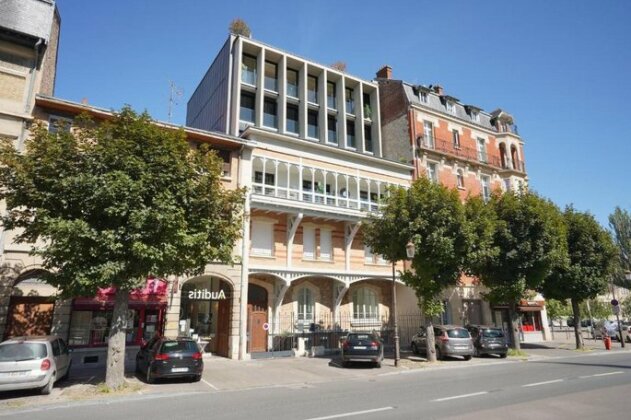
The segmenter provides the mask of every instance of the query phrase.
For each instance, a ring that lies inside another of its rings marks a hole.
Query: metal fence
[[[393,328],[390,317],[386,316],[370,317],[356,317],[349,314],[341,314],[334,317],[330,315],[319,316],[315,319],[307,319],[294,313],[278,316],[269,325],[268,335],[269,351],[274,352],[290,351],[299,347],[298,342],[300,338],[304,342],[305,350],[310,351],[317,347],[327,352],[336,351],[340,348],[341,342],[350,332],[376,332],[382,339],[387,350],[394,345],[394,339]],[[409,346],[412,337],[418,330],[421,325],[422,319],[418,314],[398,315],[398,324],[401,347],[405,348]]]

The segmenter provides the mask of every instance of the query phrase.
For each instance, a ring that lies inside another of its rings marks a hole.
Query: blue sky
[[[139,110],[148,110],[155,119],[167,120],[169,81],[174,81],[184,93],[173,111],[173,123],[185,123],[186,102],[227,37],[228,23],[237,16],[247,21],[256,39],[323,64],[345,61],[349,73],[369,80],[384,63],[393,67],[394,78],[427,85],[440,83],[450,95],[489,111],[500,107],[513,115],[525,142],[525,157],[531,187],[562,207],[572,202],[578,210],[591,211],[604,226],[616,205],[631,210],[631,145],[629,100],[631,93],[631,1],[596,1],[372,1],[320,0],[212,1],[118,0],[108,1],[58,0],[62,23],[56,91],[58,97],[78,101],[86,97],[91,105],[117,109],[127,103]]]

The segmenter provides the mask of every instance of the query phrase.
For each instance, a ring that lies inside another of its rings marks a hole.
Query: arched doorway
[[[205,350],[224,357],[229,357],[229,342],[232,300],[232,289],[229,283],[219,278],[210,276],[205,276],[188,280],[182,287],[180,314],[180,333],[190,336],[200,342]]]
[[[24,273],[18,277],[12,289],[8,307],[6,325],[3,336],[3,339],[19,336],[34,335],[49,335],[52,329],[56,289],[50,285],[41,280],[42,271],[38,270],[32,270]]]
[[[268,295],[267,291],[264,287],[250,283],[248,287],[248,330],[250,338],[248,352],[263,352],[267,351],[267,331],[264,327],[268,320]]]

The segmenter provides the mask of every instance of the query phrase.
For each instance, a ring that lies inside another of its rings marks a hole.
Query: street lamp
[[[396,261],[392,261],[392,306],[393,318],[394,340],[395,351],[394,360],[394,364],[397,368],[400,358],[400,338],[398,332],[397,308],[396,291],[396,274],[395,269]],[[406,245],[406,254],[408,259],[413,259],[415,252],[415,246],[413,242],[409,241]]]

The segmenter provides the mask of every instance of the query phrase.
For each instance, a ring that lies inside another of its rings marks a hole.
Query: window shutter
[[[272,256],[273,242],[273,224],[269,223],[259,222],[254,221],[252,225],[252,239],[251,252],[253,255]]]
[[[331,230],[327,229],[320,229],[320,258],[324,260],[332,260],[332,239]]]
[[[315,231],[314,227],[310,226],[303,226],[303,259],[315,259]]]

